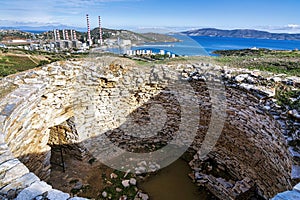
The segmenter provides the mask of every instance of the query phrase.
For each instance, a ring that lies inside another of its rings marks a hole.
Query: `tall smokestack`
[[[56,30],[57,32],[57,39],[60,40],[60,33],[58,29]]]
[[[77,31],[73,30],[73,34],[74,40],[77,40],[76,32]]]
[[[66,40],[70,40],[69,39],[68,31],[66,29],[65,32]]]
[[[73,34],[73,30],[70,30],[71,40],[72,42],[74,39]]]
[[[53,31],[54,35],[54,41],[57,41],[57,36],[55,28]]]
[[[64,28],[62,31],[63,35],[63,40],[66,40],[65,32]]]
[[[90,28],[89,15],[87,14],[86,16],[87,22],[88,36],[88,41],[90,46],[92,44],[91,41],[92,43],[91,38],[91,33]]]
[[[99,23],[99,37],[100,45],[102,45],[103,44],[102,33],[101,18],[100,15],[99,17],[98,15]]]

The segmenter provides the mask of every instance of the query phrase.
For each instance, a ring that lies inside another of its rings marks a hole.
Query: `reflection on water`
[[[150,199],[155,200],[170,200],[168,199],[175,200],[218,200],[205,190],[198,187],[192,181],[187,175],[192,172],[188,164],[182,159],[179,159],[171,165],[161,170],[155,175],[154,175],[141,184],[141,188],[150,195]]]

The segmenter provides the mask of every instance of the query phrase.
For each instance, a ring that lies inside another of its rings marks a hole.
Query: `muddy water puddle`
[[[182,159],[179,159],[167,167],[162,169],[156,174],[151,176],[144,182],[140,184],[140,188],[145,192],[149,194],[151,200],[166,200],[170,199],[175,200],[184,200],[182,199],[191,200],[212,200],[217,199],[207,191],[205,189],[201,189],[192,182],[188,175],[192,171],[187,163],[187,162]]]

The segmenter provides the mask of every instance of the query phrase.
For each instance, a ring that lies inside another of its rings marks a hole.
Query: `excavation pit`
[[[226,118],[222,132],[211,152],[204,157],[201,157],[201,146],[208,131],[213,113],[211,99],[211,95],[203,78],[199,76],[195,78],[195,74],[187,77],[183,74],[190,70],[200,71],[201,65],[196,63],[184,65],[171,65],[148,68],[144,66],[136,66],[130,61],[121,59],[101,58],[100,66],[88,66],[85,61],[72,61],[51,64],[36,70],[29,71],[5,78],[6,82],[18,86],[1,101],[0,128],[2,144],[1,151],[1,163],[7,163],[6,172],[1,183],[1,194],[7,195],[9,190],[11,196],[24,195],[27,188],[34,184],[42,184],[42,191],[55,191],[66,198],[67,194],[60,193],[38,180],[31,172],[44,181],[51,183],[57,189],[62,189],[65,185],[52,183],[58,176],[55,172],[63,169],[58,158],[62,152],[65,157],[65,161],[74,159],[74,163],[70,165],[75,176],[76,170],[73,166],[80,165],[82,171],[86,170],[89,181],[101,176],[93,174],[101,161],[97,156],[103,154],[103,141],[108,140],[120,149],[135,153],[148,153],[161,149],[176,137],[176,133],[181,131],[182,118],[189,112],[194,113],[195,105],[199,110],[197,125],[185,124],[185,130],[197,130],[192,142],[188,147],[188,139],[184,138],[182,142],[187,148],[192,148],[195,152],[190,164],[193,180],[196,184],[206,188],[214,195],[220,198],[223,194],[229,198],[242,199],[255,195],[266,199],[292,187],[290,175],[291,159],[282,138],[282,134],[276,120],[259,108],[259,100],[253,93],[229,86],[224,87],[226,92]],[[167,79],[163,76],[176,78],[189,85],[196,98],[192,100],[195,104],[185,107],[181,105],[181,101],[169,92],[174,88],[167,87],[168,82],[154,82]],[[152,125],[162,131],[152,137],[146,137],[141,133],[141,139],[126,133],[127,128],[133,124],[137,124],[136,128]],[[67,177],[66,184],[81,182],[82,186],[89,185],[88,180],[82,180],[76,181],[77,177]],[[105,175],[110,175],[114,170],[107,168],[101,168]],[[101,196],[92,188],[86,188],[92,195]],[[150,118],[156,113],[159,121],[153,122]],[[179,157],[170,159],[174,162],[182,155],[178,152]],[[106,185],[98,185],[99,192]],[[70,193],[70,187],[62,192]],[[69,170],[68,164],[64,167]],[[162,73],[156,70],[161,69]]]

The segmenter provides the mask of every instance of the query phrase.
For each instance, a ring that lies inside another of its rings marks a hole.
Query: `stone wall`
[[[88,152],[86,148],[77,141],[79,141],[79,137],[74,120],[74,116],[66,121],[59,125],[54,127],[51,127],[48,142],[48,144],[53,150],[60,151],[67,154],[72,156],[75,159],[83,161],[84,160],[88,158],[89,158]]]
[[[274,196],[278,191],[282,191],[290,188],[292,184],[290,178],[291,160],[287,152],[287,148],[282,139],[280,129],[271,117],[260,111],[258,105],[258,100],[250,94],[229,88],[227,90],[227,119],[221,136],[213,151],[205,158],[201,159],[197,157],[190,163],[198,177],[196,181],[209,188],[219,197],[225,199],[237,199],[254,188],[253,192],[257,189],[258,194],[266,198]],[[221,176],[215,171],[222,171],[230,175],[226,177]],[[216,162],[217,163],[210,163],[210,159]],[[205,123],[203,129],[207,128]],[[205,165],[209,165],[211,169]]]
[[[13,86],[13,90],[0,101],[0,126],[1,146],[0,167],[2,179],[0,186],[0,193],[9,196],[23,195],[33,192],[32,188],[40,188],[37,193],[31,194],[37,196],[47,191],[58,192],[38,179],[47,180],[50,174],[50,161],[51,151],[48,145],[51,128],[57,127],[74,116],[78,134],[72,142],[83,144],[91,154],[97,154],[104,149],[97,148],[103,141],[101,135],[118,128],[127,122],[129,115],[154,97],[166,91],[167,82],[157,80],[182,79],[189,81],[195,81],[194,87],[203,103],[201,109],[201,116],[205,116],[198,127],[198,136],[193,148],[197,149],[203,140],[203,135],[207,130],[209,119],[209,99],[206,92],[201,93],[203,78],[199,72],[201,68],[213,68],[214,66],[196,63],[185,65],[175,65],[151,67],[136,66],[130,61],[117,58],[98,58],[96,64],[88,61],[77,61],[59,62],[4,78],[1,83],[4,86]],[[260,103],[253,91],[247,91],[239,86],[234,86],[228,81],[226,90],[227,104],[227,117],[224,129],[219,141],[214,149],[205,159],[195,156],[192,168],[199,168],[205,160],[210,158],[216,160],[219,166],[224,166],[234,179],[225,181],[232,182],[233,186],[224,191],[217,181],[205,182],[207,187],[219,186],[221,194],[235,195],[233,189],[238,181],[247,180],[255,182],[255,186],[261,195],[267,198],[271,197],[277,193],[292,187],[290,178],[291,160],[286,147],[283,141],[280,128],[272,116],[260,108]],[[206,179],[214,180],[213,176],[208,173]],[[58,193],[66,199],[70,197],[62,193]],[[222,67],[217,67],[217,71],[222,71]]]
[[[0,130],[5,148],[2,152],[3,160],[1,173],[9,177],[2,180],[0,187],[1,188],[15,184],[14,181],[18,182],[18,178],[28,173],[28,169],[35,174],[41,179],[47,181],[50,175],[50,160],[51,152],[48,143],[52,127],[57,127],[75,115],[79,134],[74,142],[82,142],[89,138],[102,133],[106,131],[117,127],[126,120],[126,116],[139,105],[143,103],[142,100],[120,101],[119,96],[120,91],[127,87],[135,86],[132,82],[137,80],[124,80],[118,83],[120,86],[116,87],[117,81],[119,77],[124,71],[119,63],[125,63],[121,60],[111,62],[111,58],[106,58],[104,62],[98,68],[93,66],[86,66],[84,62],[80,61],[76,62],[60,62],[46,66],[41,69],[28,71],[2,79],[4,85],[14,86],[14,90],[2,99],[0,106]],[[94,113],[97,108],[103,117],[101,121],[93,123],[94,117]],[[28,185],[25,183],[15,188],[18,191],[32,184],[29,179]],[[135,93],[145,90],[140,85],[134,88]],[[155,88],[149,87],[149,97],[155,92]],[[98,108],[91,106],[91,101],[96,101]],[[124,62],[128,65],[127,70],[129,70],[131,64],[128,60]],[[119,102],[116,107],[110,106],[114,102]],[[96,124],[98,127],[91,128],[92,124]],[[5,189],[1,193],[8,193]],[[102,132],[94,132],[95,129]],[[12,168],[20,165],[20,167]],[[15,178],[11,176],[15,174]]]

